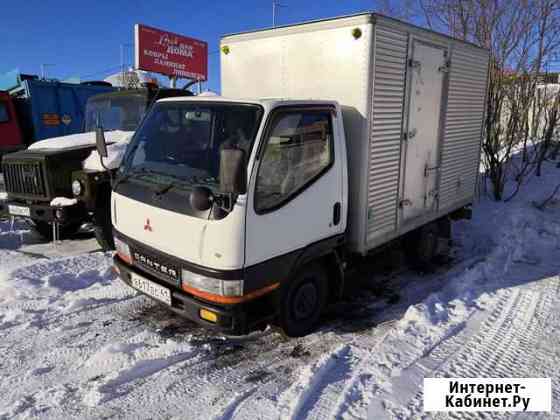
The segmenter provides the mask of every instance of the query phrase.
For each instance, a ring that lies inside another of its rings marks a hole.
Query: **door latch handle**
[[[412,205],[412,201],[409,199],[404,199],[399,202],[399,207],[402,208],[406,206],[410,206]]]
[[[428,177],[430,172],[434,171],[437,172],[439,171],[439,166],[430,167],[426,164],[424,173],[424,177]]]
[[[342,203],[338,202],[334,204],[333,209],[333,225],[336,226],[340,223],[341,215],[341,204]]]

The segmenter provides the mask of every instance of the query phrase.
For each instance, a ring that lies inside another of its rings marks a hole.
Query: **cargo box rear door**
[[[437,211],[437,189],[440,139],[443,85],[447,68],[446,63],[447,49],[415,41],[413,45],[413,54],[409,64],[410,79],[409,92],[408,129],[406,136],[404,180],[404,185],[401,203],[403,222]]]

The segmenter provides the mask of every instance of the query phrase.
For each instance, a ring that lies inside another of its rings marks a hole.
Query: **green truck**
[[[111,180],[119,165],[125,149],[152,103],[159,99],[167,97],[192,96],[189,90],[159,88],[150,86],[145,88],[124,90],[101,94],[91,97],[86,104],[84,115],[84,128],[82,133],[48,139],[34,143],[28,149],[5,155],[2,162],[7,199],[1,204],[10,215],[31,219],[35,230],[47,240],[69,238],[76,234],[84,223],[92,222],[97,240],[103,249],[111,249],[113,245],[110,206]],[[101,160],[95,148],[95,129],[100,122],[103,126],[109,149],[109,156]]]

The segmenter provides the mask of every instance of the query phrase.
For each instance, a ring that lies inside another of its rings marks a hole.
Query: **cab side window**
[[[333,141],[331,115],[330,111],[311,111],[282,112],[275,117],[264,148],[257,177],[255,197],[255,211],[260,212],[266,212],[279,207],[289,201],[328,170],[334,161]]]

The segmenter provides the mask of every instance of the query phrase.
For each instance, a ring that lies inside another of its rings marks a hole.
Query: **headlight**
[[[74,196],[78,196],[81,195],[82,191],[82,185],[80,181],[78,180],[74,180],[72,183],[72,192]]]
[[[223,280],[209,277],[194,273],[183,269],[182,272],[182,285],[213,294],[223,296],[243,296],[243,280]]]
[[[118,255],[122,260],[130,264],[132,263],[132,259],[130,251],[129,245],[118,238],[114,237],[115,248]]]

